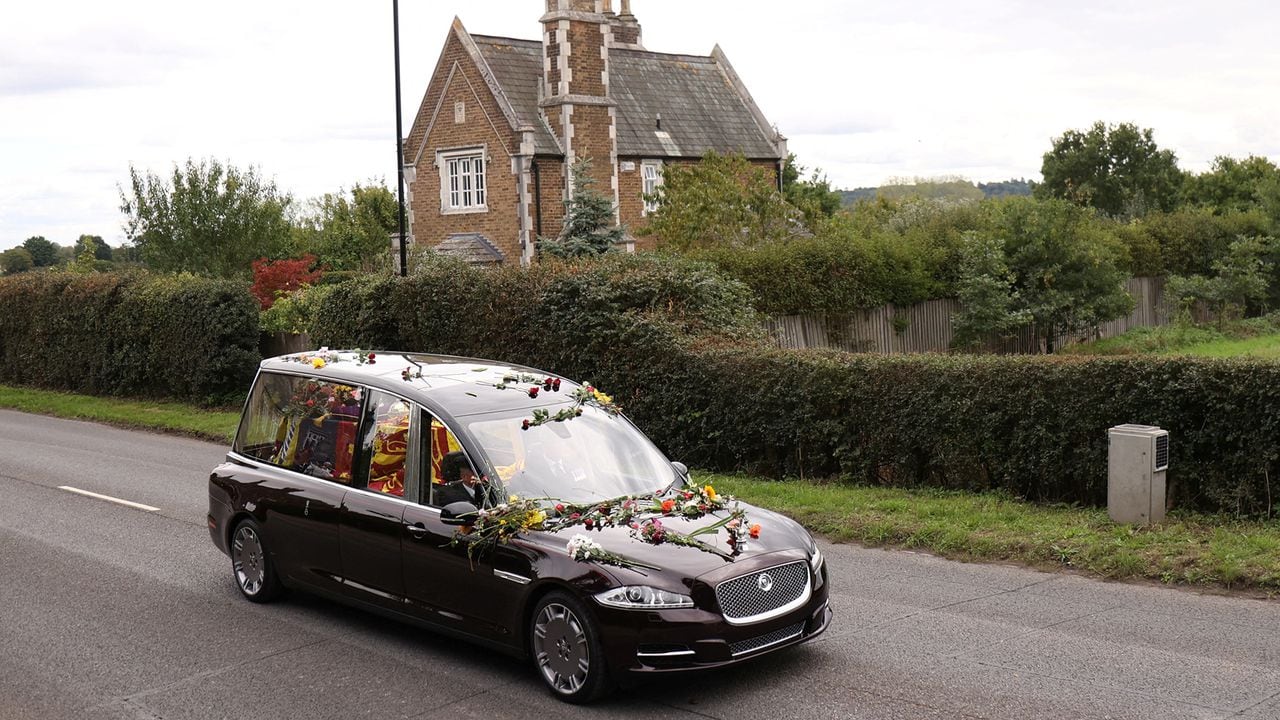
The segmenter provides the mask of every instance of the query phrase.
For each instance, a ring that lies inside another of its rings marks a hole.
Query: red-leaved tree
[[[252,268],[254,280],[251,291],[258,300],[263,310],[270,308],[281,294],[287,293],[313,283],[323,275],[323,268],[311,269],[317,258],[311,254],[307,254],[300,258],[271,261],[266,258],[261,258],[252,262]]]

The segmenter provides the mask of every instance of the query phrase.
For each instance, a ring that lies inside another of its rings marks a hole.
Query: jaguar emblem
[[[757,579],[758,588],[763,592],[770,592],[773,586],[773,578],[767,573],[761,573]]]

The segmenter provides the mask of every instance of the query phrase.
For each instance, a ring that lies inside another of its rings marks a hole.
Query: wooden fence
[[[954,298],[929,301],[900,309],[892,305],[846,314],[812,314],[774,317],[765,320],[764,326],[779,346],[789,348],[825,348],[886,354],[932,352],[944,352],[950,349],[954,335],[951,319],[962,307]],[[1054,345],[1059,348],[1075,342],[1116,336],[1135,328],[1169,324],[1170,314],[1163,300],[1164,278],[1142,277],[1128,280],[1127,289],[1135,301],[1135,309],[1128,316],[1102,324],[1086,332],[1057,338]],[[1034,353],[1043,351],[1042,341],[1032,326],[1014,337],[992,339],[987,343],[988,350],[1005,353]]]

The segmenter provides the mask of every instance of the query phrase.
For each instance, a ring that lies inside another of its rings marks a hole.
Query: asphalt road
[[[0,411],[0,718],[170,720],[218,718],[661,718],[747,720],[798,718],[1006,718],[1010,720],[1108,718],[1280,718],[1280,603],[1109,583],[1006,567],[952,563],[924,555],[823,544],[832,579],[833,628],[810,644],[726,672],[665,678],[584,708],[563,705],[547,695],[529,665],[302,594],[266,607],[242,601],[230,578],[229,561],[212,547],[205,530],[206,477],[225,450],[212,444]],[[69,493],[65,485],[158,507],[149,513]]]

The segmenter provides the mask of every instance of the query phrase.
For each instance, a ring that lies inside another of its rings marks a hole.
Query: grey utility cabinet
[[[1166,475],[1169,459],[1169,433],[1161,428],[1142,425],[1127,424],[1109,428],[1108,487],[1108,510],[1111,520],[1120,523],[1148,524],[1161,522],[1165,518],[1166,500]]]

